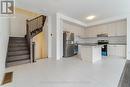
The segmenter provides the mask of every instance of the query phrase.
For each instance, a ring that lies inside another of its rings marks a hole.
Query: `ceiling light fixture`
[[[85,18],[88,20],[92,20],[97,16],[92,15]]]

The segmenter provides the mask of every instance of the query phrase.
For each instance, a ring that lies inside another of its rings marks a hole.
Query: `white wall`
[[[43,46],[42,51],[44,55],[47,55],[44,57],[48,58],[48,50],[49,52],[48,47],[49,47],[48,44],[48,39],[49,41],[48,36],[49,36],[48,33],[49,33],[48,30],[49,29],[48,26],[48,17],[46,17],[46,19],[43,29],[44,36],[43,34],[44,38],[43,36]]]
[[[16,7],[15,9],[15,13],[13,18],[11,18],[10,22],[11,20],[11,25],[10,36],[17,37],[24,37],[26,33],[26,22],[27,18],[28,20],[36,17],[40,15],[40,14],[34,12],[19,8]]]
[[[26,33],[26,21],[29,17],[25,15],[17,13],[17,15],[16,13],[14,18],[11,18],[11,25],[10,36],[15,37],[24,37]]]
[[[9,19],[7,18],[0,18],[0,84],[3,78],[5,67],[5,63],[7,52],[8,43],[9,35],[9,28],[10,24],[9,23]]]
[[[63,46],[62,48],[63,43],[62,45],[63,41],[62,39],[63,37],[63,28],[62,27],[63,21],[59,14],[56,14],[56,48],[57,46],[56,51],[56,56],[57,60],[60,60],[62,58],[63,54],[62,50]]]
[[[35,51],[36,49],[35,54],[35,59],[49,58],[48,57],[48,18],[47,16],[43,29],[43,31],[32,38],[32,41],[35,42]]]
[[[130,60],[130,13],[127,17],[127,59]]]
[[[51,16],[48,16],[48,25],[47,23],[48,29],[48,35],[47,33],[48,37],[47,35],[48,41],[48,58],[52,58],[52,36],[51,35],[52,31],[51,28],[52,30],[51,21]]]
[[[52,35],[51,38],[52,41],[50,42],[52,42],[51,45],[52,48],[51,49],[52,57],[56,59],[56,49],[57,51],[56,42],[56,15],[52,15],[50,21],[51,21],[50,26],[51,24],[51,31],[50,31]]]

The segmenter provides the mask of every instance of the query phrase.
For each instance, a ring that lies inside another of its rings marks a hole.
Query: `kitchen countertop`
[[[79,45],[92,46],[98,46],[99,44],[97,43],[76,43]],[[101,45],[128,45],[125,43],[110,43],[108,44],[100,44]]]
[[[76,43],[79,45],[90,46],[98,46],[98,44],[96,43]]]
[[[107,45],[128,45],[125,43],[110,43]]]

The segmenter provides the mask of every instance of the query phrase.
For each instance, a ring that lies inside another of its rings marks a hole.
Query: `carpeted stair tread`
[[[28,47],[17,47],[13,48],[9,48],[8,51],[9,52],[17,51],[21,51],[28,50]]]
[[[8,57],[8,58],[7,62],[16,61],[22,60],[25,59],[29,59],[29,55],[27,54],[23,54],[25,55],[14,56]]]
[[[8,52],[8,57],[21,55],[28,54],[29,54],[29,51],[27,50],[18,50],[20,51],[16,51]]]
[[[28,59],[23,60],[17,61],[6,63],[6,67],[14,66],[19,65],[30,63],[30,60]]]
[[[27,41],[25,37],[10,37],[9,40],[8,50],[6,62],[7,63],[7,67],[21,64],[24,64],[24,62],[27,63],[29,63],[30,59],[29,47],[28,46]]]

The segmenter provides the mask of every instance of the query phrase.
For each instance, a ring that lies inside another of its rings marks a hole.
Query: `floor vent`
[[[7,72],[9,73],[5,73],[4,78],[2,84],[3,85],[7,84],[12,82],[13,78],[13,72]]]

